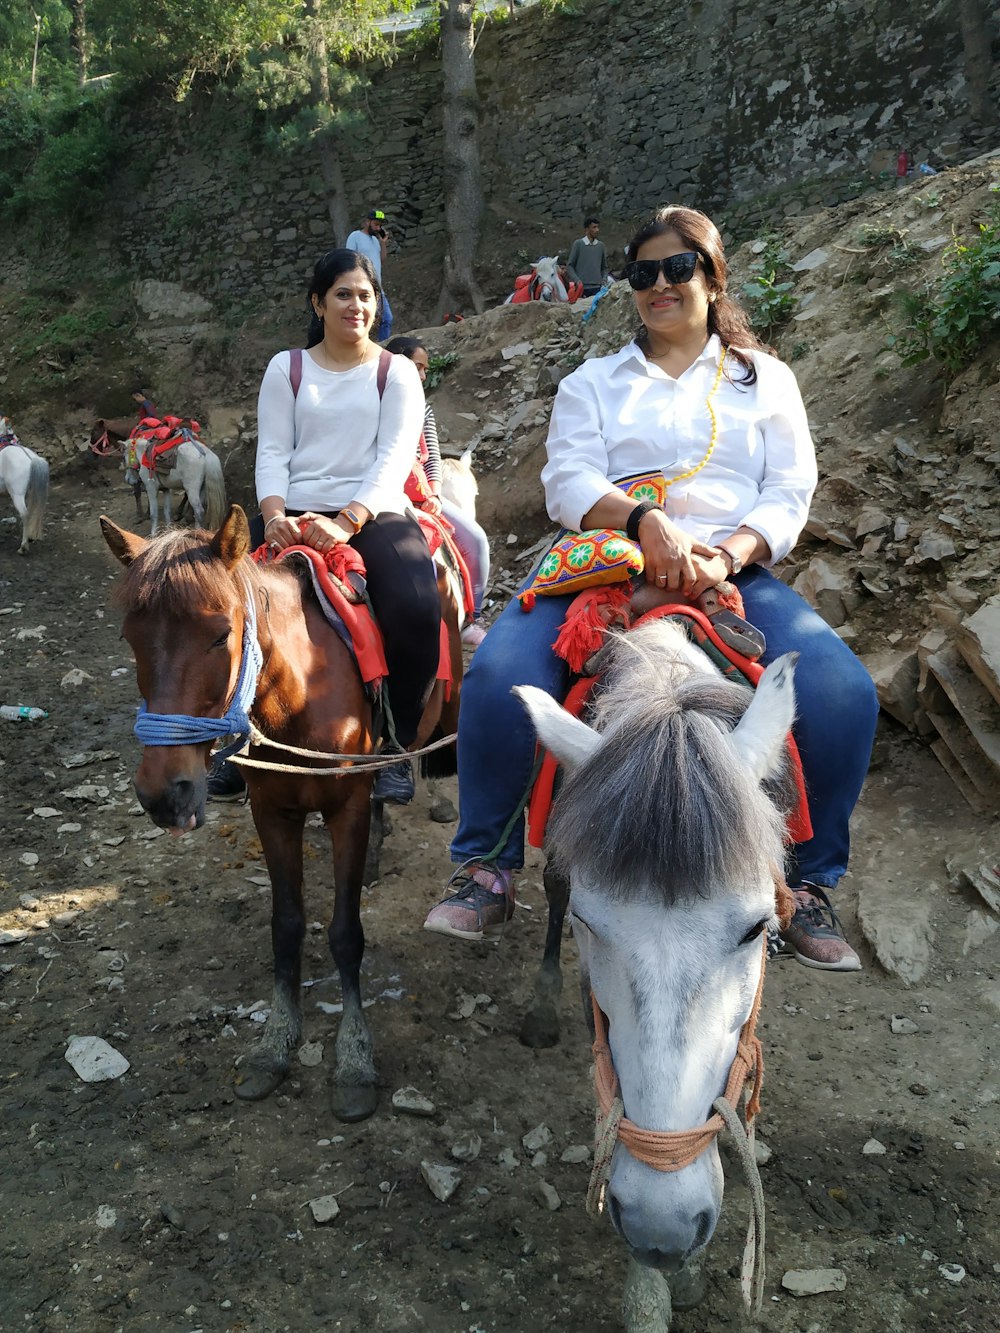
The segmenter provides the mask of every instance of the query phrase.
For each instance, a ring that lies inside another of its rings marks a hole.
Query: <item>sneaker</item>
[[[429,912],[424,922],[425,930],[470,940],[479,940],[499,933],[514,914],[515,900],[512,871],[480,863],[474,863],[458,871],[451,882],[457,887]]]
[[[792,890],[797,906],[789,926],[782,934],[786,953],[790,951],[801,964],[818,969],[838,971],[861,971],[861,962],[857,953],[846,941],[838,918],[824,889],[809,883],[804,883]]]
[[[384,802],[402,805],[408,804],[413,799],[415,791],[412,765],[409,759],[403,759],[398,763],[381,769],[376,778],[372,792],[373,799]]]
[[[465,625],[461,632],[461,642],[474,648],[479,646],[486,636],[487,630],[479,619],[475,618]]]
[[[227,760],[215,762],[210,770],[207,782],[207,793],[209,801],[222,802],[233,802],[245,800],[248,794],[246,782],[238,766]]]

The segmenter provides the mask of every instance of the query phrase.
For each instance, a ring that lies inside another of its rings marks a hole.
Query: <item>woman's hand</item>
[[[306,512],[297,520],[300,534],[298,541],[322,553],[331,550],[337,545],[348,542],[355,535],[352,525],[330,517]]]
[[[264,533],[265,540],[273,550],[282,550],[289,546],[300,544],[301,540],[297,520],[282,513],[274,516],[265,522]]]
[[[645,561],[645,576],[648,583],[660,589],[681,593],[691,598],[705,588],[725,579],[729,570],[716,549],[694,538],[672,523],[661,510],[650,510],[639,523],[639,542]]]
[[[422,502],[420,508],[425,512],[432,515],[440,515],[442,512],[442,505],[439,497],[432,495]]]

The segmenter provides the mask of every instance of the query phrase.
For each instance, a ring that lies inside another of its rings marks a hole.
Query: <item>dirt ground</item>
[[[397,821],[384,853],[382,881],[365,891],[366,979],[380,1072],[379,1111],[366,1124],[343,1126],[331,1118],[326,1091],[338,989],[321,927],[331,912],[331,874],[321,828],[309,829],[306,1040],[327,1052],[320,1064],[302,1065],[270,1101],[247,1105],[233,1099],[233,1061],[252,1042],[270,990],[269,893],[248,809],[213,806],[205,829],[175,842],[142,817],[131,790],[135,680],[109,596],[116,573],[95,521],[102,510],[128,524],[133,502],[113,473],[71,462],[55,472],[46,540],[19,560],[13,523],[0,522],[0,700],[46,707],[47,721],[1,725],[0,930],[25,937],[0,947],[3,1113],[0,1123],[0,1329],[99,1333],[115,1329],[262,1333],[319,1328],[393,1333],[616,1329],[625,1255],[608,1226],[590,1223],[583,1208],[589,1168],[559,1160],[567,1147],[591,1143],[592,1107],[585,1030],[576,995],[574,949],[567,940],[562,1046],[542,1053],[521,1048],[516,1035],[545,932],[539,860],[522,876],[522,909],[499,946],[471,946],[422,933],[420,921],[448,875],[448,828],[428,822],[426,789]],[[830,976],[782,961],[769,972],[762,1033],[768,1066],[761,1134],[774,1153],[763,1171],[769,1220],[766,1328],[778,1333],[1000,1330],[995,1297],[1000,1267],[997,1215],[1000,1076],[995,1061],[1000,998],[993,943],[972,929],[975,901],[949,886],[943,860],[952,849],[984,849],[996,830],[971,815],[926,749],[887,722],[857,818],[855,866],[840,895],[849,931],[866,955],[861,975]],[[872,887],[892,893],[903,917],[918,903],[933,929],[933,954],[924,977],[911,988],[880,970],[861,939],[855,904]],[[746,1218],[744,1191],[733,1171],[703,1306],[674,1320],[687,1333],[742,1325],[736,1270]],[[63,1058],[72,1035],[100,1035],[131,1061],[124,1077],[88,1086]],[[449,1203],[434,1199],[421,1177],[421,1161],[455,1164],[449,1150],[467,1129],[483,1140]],[[847,1290],[798,1300],[779,1287],[787,1269],[842,1267]],[[410,1084],[434,1102],[431,1117],[394,1113],[391,1093]],[[340,1216],[318,1226],[307,1202],[334,1193]],[[552,1135],[539,1160],[520,1140],[542,1124]],[[543,1179],[556,1189],[562,1206],[549,1212],[538,1193]],[[915,1031],[893,1033],[892,1015],[908,1018]],[[947,1280],[940,1265],[961,1265],[962,1281]]]

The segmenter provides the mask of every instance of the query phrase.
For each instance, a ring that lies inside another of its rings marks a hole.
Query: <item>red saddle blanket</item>
[[[131,444],[129,466],[136,466],[130,461],[133,456],[152,473],[159,467],[169,471],[177,460],[167,458],[182,443],[186,441],[201,446],[198,437],[201,427],[198,421],[169,415],[162,418],[144,417],[134,429],[129,437]]]
[[[731,667],[755,687],[765,669],[756,662],[737,653],[720,639],[707,616],[699,609],[691,605],[678,604],[662,606],[650,611],[636,621],[634,626],[666,616],[684,616],[690,618],[696,628],[696,638],[707,642],[730,663]],[[527,814],[529,845],[538,848],[542,847],[553,798],[558,762],[551,753],[546,751],[529,799]],[[798,795],[797,805],[788,817],[787,836],[790,842],[799,843],[809,840],[813,835],[800,757],[793,737],[789,733],[787,745]],[[584,710],[591,694],[599,682],[600,677],[582,677],[571,688],[562,706],[572,715],[579,716]],[[729,676],[733,674],[731,670],[724,673]]]
[[[367,603],[350,599],[344,592],[344,586],[351,586],[351,575],[365,576],[365,565],[359,553],[345,542],[324,553],[303,545],[287,547],[276,554],[266,543],[252,552],[252,559],[259,564],[294,558],[304,561],[309,568],[320,603],[335,629],[353,653],[363,682],[376,693],[388,675],[382,632]],[[442,621],[437,676],[444,684],[447,698],[453,683],[450,649],[446,627]]]

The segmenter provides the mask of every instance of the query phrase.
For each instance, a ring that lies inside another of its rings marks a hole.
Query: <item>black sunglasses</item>
[[[666,281],[673,285],[688,283],[693,278],[700,257],[697,252],[683,252],[661,260],[641,260],[633,261],[625,265],[624,276],[634,291],[644,291],[654,287],[661,270]]]

